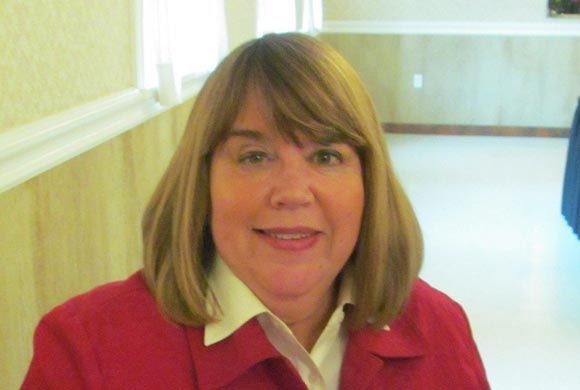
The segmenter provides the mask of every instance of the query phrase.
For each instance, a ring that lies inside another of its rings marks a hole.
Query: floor
[[[561,193],[568,139],[504,137],[439,136],[388,134],[387,141],[396,171],[413,203],[424,233],[426,253],[421,278],[447,293],[462,304],[467,312],[493,389],[580,389],[580,241],[572,232],[560,214]]]

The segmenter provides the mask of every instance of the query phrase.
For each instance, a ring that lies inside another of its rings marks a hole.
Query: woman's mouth
[[[280,250],[299,251],[308,249],[315,245],[322,233],[322,232],[314,229],[302,227],[293,227],[289,228],[280,228],[258,229],[253,230],[267,243],[274,248]]]
[[[312,236],[312,234],[305,234],[301,233],[287,234],[277,233],[265,232],[264,230],[263,234],[265,234],[271,237],[284,240],[297,240],[306,238]]]

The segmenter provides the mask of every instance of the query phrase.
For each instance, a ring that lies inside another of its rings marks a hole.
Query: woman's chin
[[[322,281],[319,275],[316,275],[312,273],[298,274],[294,273],[288,273],[283,275],[279,275],[275,278],[269,278],[262,283],[261,293],[265,293],[269,295],[269,299],[287,300],[295,300],[301,298],[315,298],[316,293],[321,290],[321,285]],[[261,294],[259,291],[257,295]],[[262,299],[259,295],[258,298]]]

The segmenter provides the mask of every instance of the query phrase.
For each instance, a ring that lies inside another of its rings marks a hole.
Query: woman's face
[[[343,267],[354,249],[359,233],[364,205],[364,192],[361,163],[357,154],[351,146],[344,144],[321,145],[302,137],[299,146],[280,137],[266,120],[263,99],[258,92],[250,92],[225,141],[214,153],[211,160],[210,187],[212,211],[211,228],[217,251],[233,272],[262,300],[297,298],[329,293],[337,275]]]

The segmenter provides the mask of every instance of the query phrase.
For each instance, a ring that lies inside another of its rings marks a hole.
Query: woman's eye
[[[313,162],[319,165],[334,165],[342,163],[343,159],[341,154],[335,150],[331,150],[323,149],[325,150],[320,150],[315,153],[313,157]]]
[[[253,164],[251,165],[259,164],[263,162],[267,159],[267,154],[264,152],[255,151],[253,152],[248,152],[241,155],[239,159],[239,162],[245,164]]]

